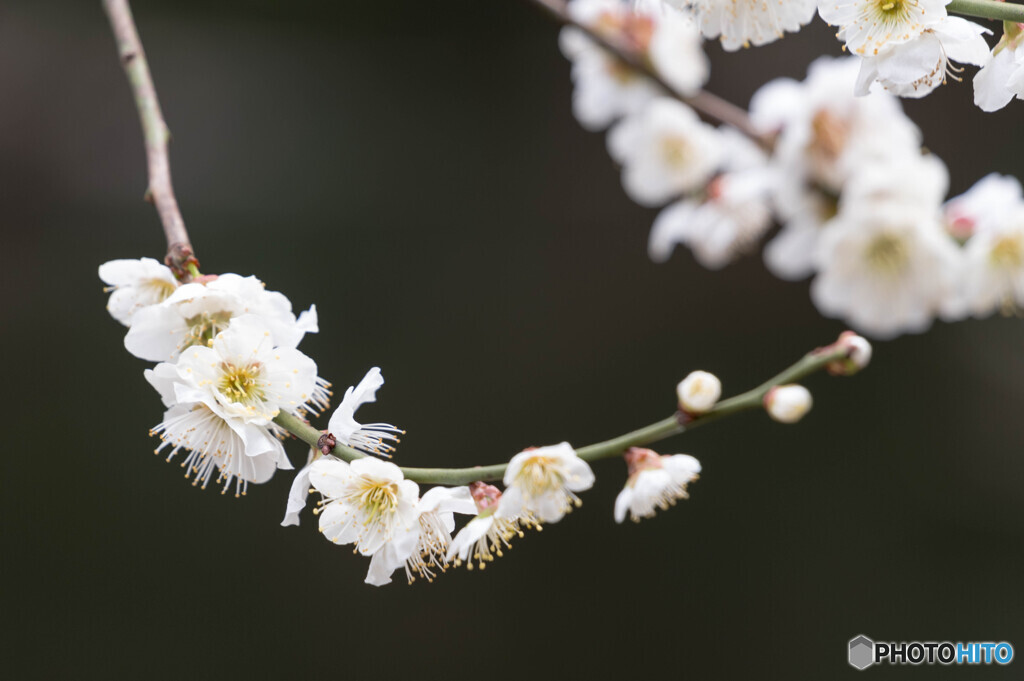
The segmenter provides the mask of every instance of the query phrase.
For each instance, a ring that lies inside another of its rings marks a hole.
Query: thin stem
[[[709,412],[693,417],[680,413],[626,434],[604,441],[578,448],[576,453],[585,461],[595,461],[621,455],[627,448],[653,443],[732,414],[752,409],[762,408],[765,395],[773,387],[794,382],[848,356],[848,349],[834,345],[809,353],[793,365],[756,388],[720,402]],[[462,485],[477,481],[493,481],[502,479],[508,463],[466,468],[428,468],[406,467],[401,469],[406,478],[421,483],[451,485]],[[296,416],[282,412],[273,421],[315,449],[322,433]],[[331,451],[334,456],[349,461],[367,456],[355,449],[339,444]]]
[[[975,17],[1006,21],[1017,23],[1024,23],[1024,5],[996,0],[952,0],[947,6],[947,12]]]
[[[566,0],[526,0],[539,8],[550,18],[560,24],[571,27],[584,33],[589,39],[636,71],[642,74],[656,83],[672,97],[681,101],[700,113],[706,118],[732,126],[761,145],[769,147],[771,140],[755,129],[747,112],[743,109],[709,92],[702,90],[693,95],[685,95],[668,83],[648,61],[628,47],[574,19],[569,14]]]
[[[191,278],[189,265],[198,266],[173,190],[167,146],[170,136],[170,132],[162,115],[156,91],[137,29],[127,0],[103,0],[103,6],[109,18],[117,44],[118,52],[129,82],[139,114],[144,136],[148,168],[148,187],[144,198],[155,205],[164,230],[167,243],[166,263],[180,280],[186,281]]]

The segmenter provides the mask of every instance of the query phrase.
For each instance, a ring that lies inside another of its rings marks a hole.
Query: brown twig
[[[633,69],[651,79],[670,95],[686,104],[708,119],[729,125],[763,146],[770,147],[771,140],[754,128],[747,111],[707,91],[702,90],[693,95],[687,96],[667,82],[644,57],[620,42],[577,21],[569,14],[566,0],[526,0],[542,10],[550,18],[562,25],[571,27],[584,33],[589,39]]]
[[[167,146],[171,134],[163,117],[144,51],[127,0],[103,0],[103,6],[109,18],[115,37],[121,62],[124,68],[136,103],[144,134],[148,171],[148,187],[144,198],[155,206],[163,227],[167,243],[165,262],[180,280],[188,281],[199,268],[173,190]]]

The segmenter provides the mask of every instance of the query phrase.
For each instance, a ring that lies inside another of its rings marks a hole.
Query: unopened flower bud
[[[830,374],[846,376],[853,375],[867,366],[870,362],[872,355],[872,347],[867,340],[851,331],[844,331],[836,342],[827,350],[838,349],[846,350],[846,357],[829,363],[826,368]]]
[[[677,385],[677,393],[679,406],[682,411],[694,415],[704,413],[712,409],[717,402],[721,394],[721,383],[715,375],[704,371],[693,371]]]
[[[812,408],[812,397],[810,393],[805,387],[793,384],[775,387],[768,391],[764,399],[765,408],[772,419],[782,423],[794,423],[798,421]]]

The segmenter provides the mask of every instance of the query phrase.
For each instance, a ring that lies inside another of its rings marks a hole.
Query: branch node
[[[194,255],[190,245],[182,243],[174,243],[170,245],[164,260],[165,264],[171,269],[177,279],[185,283],[191,281],[192,277],[191,268],[195,268],[198,272],[199,262]]]
[[[337,443],[335,438],[330,432],[325,432],[319,436],[317,443],[317,448],[324,456],[331,454]]]

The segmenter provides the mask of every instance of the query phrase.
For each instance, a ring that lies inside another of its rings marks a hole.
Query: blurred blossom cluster
[[[863,333],[882,339],[926,330],[936,318],[952,320],[1016,309],[1024,303],[1024,213],[1019,182],[991,174],[963,195],[947,200],[948,170],[940,158],[923,150],[920,131],[902,110],[897,96],[921,97],[964,70],[954,62],[981,65],[975,80],[975,100],[985,110],[999,108],[1024,92],[1024,57],[1017,59],[1021,28],[1010,24],[992,53],[983,35],[990,32],[978,24],[947,14],[944,0],[833,0],[817,4],[820,16],[839,29],[837,35],[853,57],[816,59],[802,83],[783,78],[765,84],[752,98],[746,132],[703,122],[689,105],[709,75],[708,61],[701,47],[701,36],[720,38],[726,50],[770,42],[812,20],[815,2],[765,3],[753,0],[661,1],[572,0],[567,9],[574,21],[640,60],[675,92],[669,93],[572,26],[563,29],[560,46],[572,64],[574,114],[588,130],[606,129],[609,154],[621,166],[624,191],[641,206],[661,208],[650,231],[648,248],[651,259],[665,262],[678,244],[687,247],[704,267],[718,269],[765,243],[764,260],[773,274],[788,281],[813,277],[810,295],[822,314],[843,319]]]

